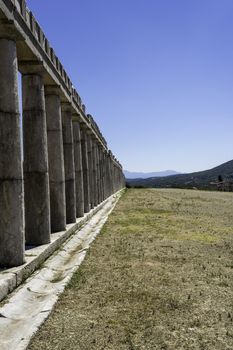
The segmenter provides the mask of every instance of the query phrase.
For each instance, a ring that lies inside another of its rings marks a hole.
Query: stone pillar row
[[[105,149],[88,127],[72,114],[71,104],[63,102],[60,89],[56,86],[44,86],[43,77],[43,67],[25,62],[22,75],[22,128],[20,122],[18,90],[18,73],[16,44],[14,38],[6,35],[2,38],[0,33],[0,267],[9,267],[21,265],[24,261],[25,241],[27,245],[34,246],[50,243],[51,233],[66,230],[66,225],[72,223],[124,186],[124,180],[121,169],[110,152]]]

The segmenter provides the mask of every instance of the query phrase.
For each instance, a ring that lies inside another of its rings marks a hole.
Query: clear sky
[[[39,22],[87,107],[87,112],[93,115],[108,142],[109,147],[122,163],[125,169],[133,171],[155,171],[169,169],[185,172],[203,170],[233,159],[233,0],[57,0],[27,0],[28,5]]]

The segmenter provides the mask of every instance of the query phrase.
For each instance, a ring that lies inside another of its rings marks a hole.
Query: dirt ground
[[[49,318],[29,344],[28,350],[71,350],[137,350],[149,349],[158,350],[228,350],[233,349],[233,193],[207,192],[183,190],[129,189],[124,195],[111,215],[102,232],[93,244],[82,266],[77,272]]]

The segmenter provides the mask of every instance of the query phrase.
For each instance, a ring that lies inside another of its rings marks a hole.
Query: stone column
[[[100,201],[102,202],[104,199],[104,180],[103,175],[104,177],[103,170],[103,151],[101,145],[99,148],[99,158],[100,162],[99,160],[100,168]]]
[[[98,190],[97,183],[97,160],[96,147],[96,143],[94,139],[93,140],[92,145],[93,163],[93,182],[94,200],[94,206],[97,206],[98,204],[98,193],[97,188]]]
[[[113,191],[115,194],[116,190],[116,168],[114,160],[113,161]]]
[[[89,166],[88,161],[87,142],[87,136],[86,132],[85,127],[83,124],[81,127],[81,138],[82,156],[83,176],[84,199],[84,209],[85,213],[88,213],[90,210],[90,196],[89,177]]]
[[[68,224],[76,222],[76,198],[75,179],[74,156],[73,132],[71,105],[68,103],[62,103],[62,113],[63,135],[64,161],[65,171],[65,180],[66,202],[66,223]]]
[[[108,151],[107,158],[107,196],[109,197],[111,194],[111,182],[110,167],[110,154]]]
[[[108,155],[109,154],[105,153],[105,198],[108,198],[109,194],[108,193]]]
[[[108,167],[109,160],[109,156],[107,152],[106,154],[106,159],[105,163],[106,163],[105,167],[106,171],[106,198],[110,197],[109,196],[109,165]]]
[[[20,265],[24,263],[24,217],[23,194],[23,186],[22,163],[20,131],[20,120],[18,96],[18,79],[17,81],[18,69],[16,47],[14,39],[8,37],[6,32],[6,38],[3,37],[4,33],[0,32],[0,267],[11,267]]]
[[[51,224],[51,231],[54,232],[62,231],[66,229],[66,214],[65,191],[64,157],[63,152],[62,122],[61,117],[61,105],[59,92],[59,88],[55,86],[46,86],[45,91],[46,111],[47,125],[48,147],[49,178],[50,190],[50,202]]]
[[[23,131],[24,153],[24,178],[25,200],[25,226],[26,244],[35,245],[45,244],[50,242],[50,234],[51,230],[50,225],[49,181],[48,174],[47,128],[46,130],[46,123],[44,88],[42,78],[39,74],[23,74],[22,81],[23,111]]]
[[[103,175],[103,200],[107,199],[106,198],[106,157],[105,150],[101,151],[103,152],[103,156],[102,154],[103,159],[102,163]]]
[[[97,143],[96,145],[96,161],[97,177],[97,203],[98,205],[101,201],[101,197],[100,180],[100,164],[99,151],[99,147]]]
[[[90,134],[88,134],[87,141],[88,159],[89,170],[88,175],[89,173],[89,178],[90,196],[90,206],[92,210],[94,207],[94,189],[93,172],[93,162],[92,145],[92,138]]]
[[[73,127],[74,149],[74,154],[75,172],[75,176],[76,198],[76,215],[78,218],[84,216],[84,198],[83,177],[82,157],[81,140],[81,136],[80,125],[78,121],[74,120],[73,123]]]
[[[98,179],[99,184],[98,191],[99,199],[99,203],[103,202],[102,201],[102,181],[101,174],[102,176],[101,171],[101,160],[100,147],[98,144],[97,154],[98,152]]]
[[[103,188],[103,200],[105,200],[105,189],[106,191],[105,186],[105,153],[103,149],[102,151],[102,172]]]
[[[112,195],[114,191],[113,190],[113,180],[114,182],[113,175],[113,169],[112,171],[113,164],[112,157],[112,153],[110,150],[110,156],[109,160],[110,164],[109,163],[110,173],[110,194]]]

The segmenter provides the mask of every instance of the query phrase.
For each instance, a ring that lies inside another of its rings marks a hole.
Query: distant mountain
[[[164,177],[177,174],[181,174],[178,172],[173,170],[169,170],[157,172],[146,173],[142,172],[132,172],[125,170],[124,169],[124,174],[127,180],[128,179],[144,179],[152,177]]]
[[[127,180],[128,184],[132,186],[139,186],[157,188],[187,188],[210,189],[217,189],[216,184],[221,176],[223,181],[229,179],[233,180],[233,160],[232,160],[211,169],[205,171],[197,172],[186,174],[181,174],[164,177],[152,177],[145,179],[131,179]]]

